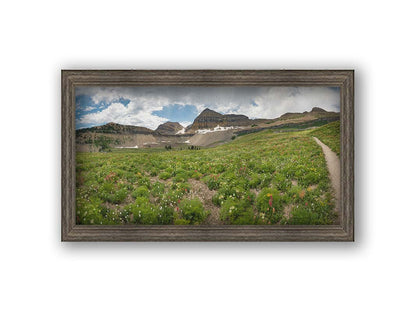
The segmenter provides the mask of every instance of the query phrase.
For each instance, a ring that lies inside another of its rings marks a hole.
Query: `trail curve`
[[[317,138],[313,137],[316,142],[322,149],[326,160],[327,166],[330,176],[330,181],[335,193],[336,205],[335,209],[339,215],[340,209],[340,185],[341,181],[340,176],[340,160],[336,153],[331,150],[328,146],[323,143]]]

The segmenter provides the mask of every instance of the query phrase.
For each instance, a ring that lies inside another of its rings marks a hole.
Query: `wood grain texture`
[[[61,70],[62,112],[61,119],[62,127],[62,195],[61,237],[62,241],[354,241],[354,70],[348,70]],[[80,86],[150,86],[167,85],[190,86],[340,86],[341,106],[340,114],[341,126],[341,186],[340,225],[322,226],[293,226],[263,225],[241,226],[234,225],[222,226],[178,226],[174,225],[154,226],[133,225],[111,226],[98,226],[76,225],[75,198],[75,87]]]

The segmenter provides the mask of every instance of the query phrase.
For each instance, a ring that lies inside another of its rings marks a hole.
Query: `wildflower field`
[[[76,204],[77,224],[103,224],[108,225],[131,224],[145,225],[166,224],[248,224],[332,224],[337,219],[334,210],[335,202],[322,149],[314,141],[312,136],[316,136],[339,153],[339,121],[313,130],[280,133],[270,130],[240,136],[228,143],[215,147],[195,150],[183,149],[126,149],[103,153],[76,153]]]

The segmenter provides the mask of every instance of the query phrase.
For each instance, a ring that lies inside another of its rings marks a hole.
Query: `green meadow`
[[[339,122],[334,122],[314,129],[285,132],[270,130],[239,136],[230,142],[213,148],[189,149],[131,149],[115,150],[104,153],[76,153],[76,214],[77,224],[89,225],[93,224],[114,225],[130,224],[145,225],[199,225],[206,224],[249,225],[262,224],[299,225],[303,224],[314,225],[333,224],[337,217],[334,211],[335,202],[322,149],[313,141],[313,136],[317,137],[339,155],[340,147],[340,131]]]

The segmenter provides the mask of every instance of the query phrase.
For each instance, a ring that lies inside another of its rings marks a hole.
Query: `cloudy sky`
[[[76,129],[106,124],[110,122],[115,122],[120,124],[141,126],[154,129],[160,124],[169,121],[176,121],[185,126],[191,124],[197,115],[206,108],[225,114],[233,113],[246,115],[250,118],[275,118],[287,112],[300,112],[309,111],[316,106],[326,110],[339,112],[340,106],[340,88],[326,87],[175,87],[168,86],[164,87],[76,87]]]

